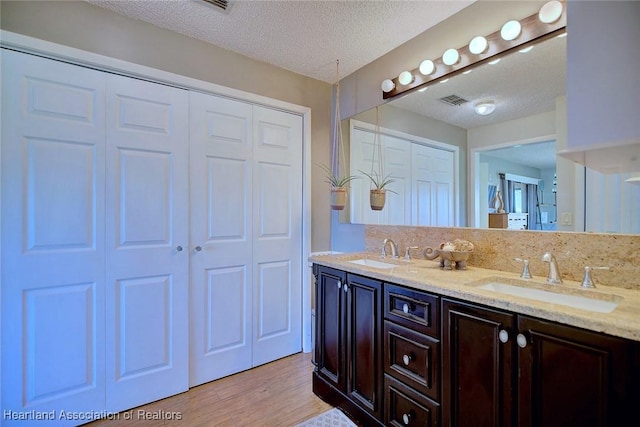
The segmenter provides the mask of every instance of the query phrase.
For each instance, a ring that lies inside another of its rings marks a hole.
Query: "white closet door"
[[[429,226],[455,226],[455,216],[454,161],[454,156],[452,152],[418,144],[412,144],[412,152],[411,156],[412,166],[412,225]]]
[[[374,140],[377,145],[380,141],[375,139],[375,132],[359,129],[353,129],[351,136],[350,152],[351,170],[350,174],[360,177],[350,182],[351,189],[348,194],[350,200],[351,218],[351,222],[355,223],[374,224],[386,224],[385,212],[371,210],[369,197],[370,181],[367,177],[362,175],[359,171],[363,171],[370,173],[372,169],[377,170],[379,166],[379,160],[377,152],[373,163],[374,145]]]
[[[405,139],[384,135],[382,136],[383,147],[383,156],[384,168],[383,173],[394,181],[385,188],[387,189],[385,206],[383,212],[385,219],[385,224],[392,225],[401,225],[410,224],[411,220],[411,168],[406,166],[411,163],[411,149],[412,143]]]
[[[104,321],[104,75],[91,70],[2,49],[2,308],[2,426],[26,425],[6,414],[34,411],[41,414],[55,411],[56,425],[72,425],[78,423],[60,418],[60,411],[96,411],[104,408],[104,375],[105,330]]]
[[[107,411],[119,411],[188,390],[188,303],[189,287],[188,262],[188,91],[110,74],[107,81],[107,231],[107,311],[106,315],[107,355]]]
[[[253,298],[253,366],[259,365],[301,351],[302,345],[301,316],[302,266],[302,117],[254,105],[253,216],[253,263],[254,267]]]
[[[253,202],[252,195],[252,105],[215,96],[192,92],[190,96],[191,106],[190,122],[191,136],[190,163],[191,207],[191,322],[190,385],[193,386],[250,368],[252,364],[252,296],[251,285],[253,280],[252,257],[253,226],[252,221]]]

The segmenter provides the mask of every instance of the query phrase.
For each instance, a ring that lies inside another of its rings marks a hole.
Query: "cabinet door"
[[[319,375],[340,390],[344,390],[346,385],[344,343],[345,331],[344,301],[347,295],[342,291],[346,285],[346,273],[323,266],[317,266],[316,273],[316,342],[315,353],[316,369]]]
[[[637,388],[633,378],[634,366],[634,345],[626,340],[576,328],[520,316],[518,322],[518,330],[526,339],[526,346],[519,349],[518,355],[520,371],[519,384],[518,426],[528,426],[563,427],[572,425],[584,427],[591,426],[622,426],[637,423],[636,415],[631,413],[637,404],[637,396],[632,398],[633,390]]]
[[[504,312],[443,299],[443,333],[442,337],[443,349],[442,365],[443,369],[443,426],[474,427],[493,427],[513,425],[512,399],[513,387],[513,334],[516,316]]]
[[[367,278],[348,274],[347,329],[346,347],[348,368],[347,395],[358,404],[377,418],[381,419],[381,407],[383,387],[382,326],[382,287],[380,282]]]

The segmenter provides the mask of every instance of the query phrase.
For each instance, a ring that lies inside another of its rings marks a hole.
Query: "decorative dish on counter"
[[[447,270],[455,269],[462,270],[466,270],[466,263],[474,249],[474,245],[469,241],[461,239],[456,239],[452,242],[444,242],[440,244],[439,248],[435,249],[428,247],[425,250],[424,255],[425,259],[432,260],[440,256],[440,266]]]

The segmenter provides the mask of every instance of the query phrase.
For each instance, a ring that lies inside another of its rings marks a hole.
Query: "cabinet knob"
[[[179,246],[176,247],[176,251],[179,252],[183,251],[183,247],[179,245]]]
[[[347,293],[348,291],[348,285],[345,283],[343,287],[344,292]]]
[[[499,338],[500,342],[505,343],[507,343],[509,340],[509,335],[507,331],[505,330],[500,330],[499,334]]]
[[[202,251],[202,247],[201,246],[197,246],[194,248],[196,252],[198,252]]]
[[[404,425],[409,425],[411,421],[412,417],[411,414],[407,413],[406,413],[402,415],[402,420]]]
[[[339,280],[335,283],[337,284],[337,288],[340,289],[342,286],[342,284],[340,280]]]
[[[526,336],[520,333],[520,334],[517,335],[517,343],[519,347],[524,348],[527,346],[527,340]]]
[[[405,314],[409,314],[410,312],[410,307],[408,303],[404,303],[403,306],[403,311]]]
[[[405,364],[407,367],[414,358],[414,355],[412,354],[407,355],[405,354],[402,359],[403,359],[404,366]]]

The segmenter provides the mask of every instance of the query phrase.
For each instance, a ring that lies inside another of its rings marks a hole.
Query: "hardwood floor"
[[[88,427],[150,427],[171,426],[180,427],[213,426],[217,427],[232,426],[246,426],[283,427],[292,426],[332,408],[312,393],[312,375],[313,367],[310,353],[299,353],[256,368],[193,388],[187,392],[114,415],[111,420],[105,419],[84,425]]]

